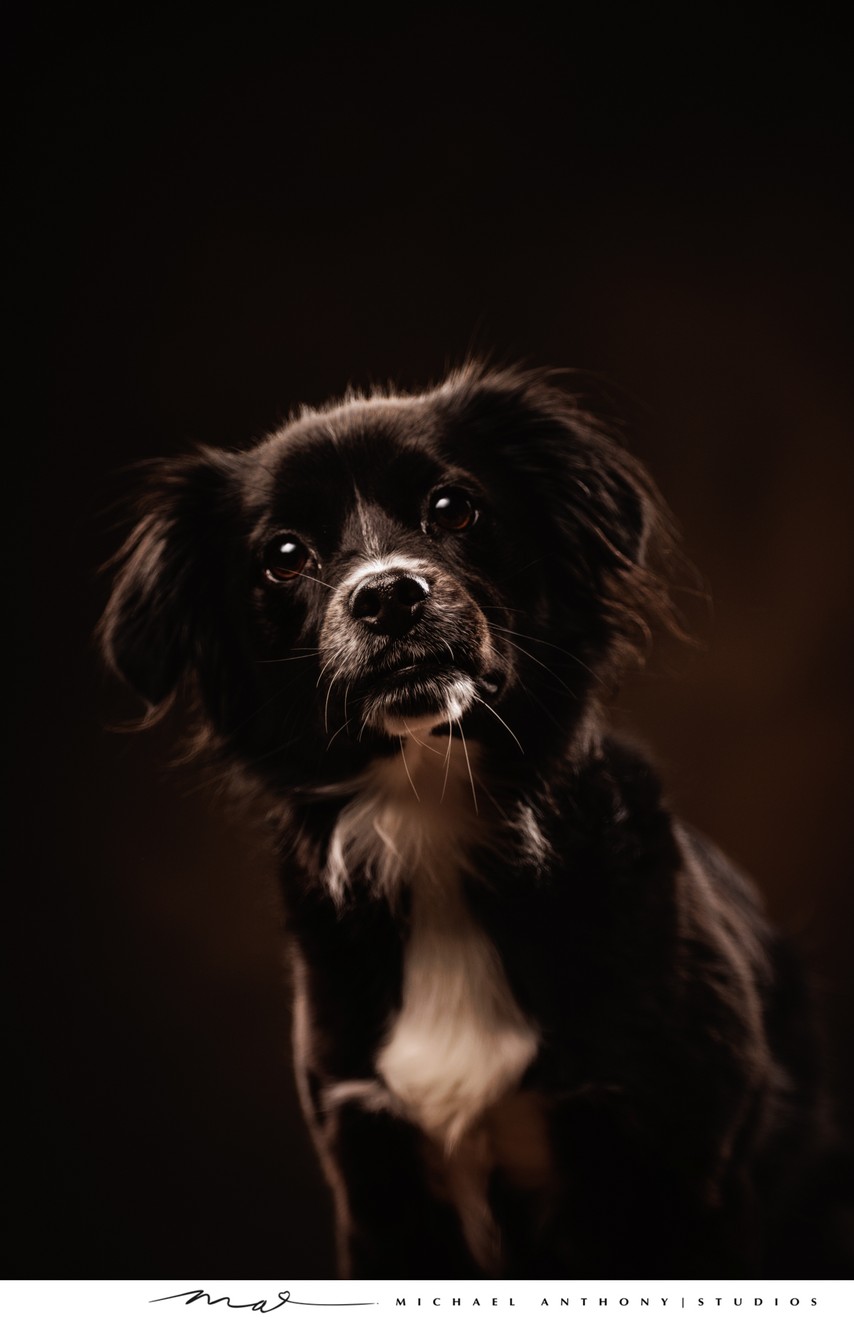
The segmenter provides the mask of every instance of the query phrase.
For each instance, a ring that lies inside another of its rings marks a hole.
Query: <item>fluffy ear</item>
[[[564,391],[557,388],[551,373],[515,369],[481,369],[475,363],[452,378],[443,390],[460,423],[460,444],[472,446],[481,462],[485,454],[503,458],[519,492],[527,492],[537,519],[530,524],[544,552],[542,559],[560,585],[570,588],[573,600],[588,604],[609,627],[614,644],[625,643],[629,651],[641,651],[653,622],[678,631],[666,583],[666,566],[676,550],[666,509],[646,470]]]
[[[596,419],[582,410],[572,396],[556,386],[553,373],[515,368],[493,369],[472,363],[450,378],[443,390],[463,422],[462,444],[473,443],[480,453],[502,454],[552,517],[552,526],[565,525],[588,533],[595,546],[597,566],[601,569],[613,563],[642,565],[661,510],[660,498],[643,467],[603,431]]]
[[[626,570],[645,565],[651,532],[658,518],[659,504],[648,478],[639,465],[609,441],[597,437],[595,443],[574,459],[580,471],[573,473],[573,460],[568,465],[571,480],[579,490],[573,503],[574,514],[586,522],[592,535],[601,545],[603,557]]]
[[[217,648],[216,627],[219,597],[224,591],[222,545],[229,540],[223,524],[228,516],[232,461],[226,453],[204,450],[192,455],[153,463],[137,508],[137,523],[112,564],[119,566],[113,590],[97,632],[106,663],[155,709],[168,703],[183,676],[206,654],[209,662]]]

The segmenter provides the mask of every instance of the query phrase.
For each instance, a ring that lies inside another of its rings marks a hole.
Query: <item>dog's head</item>
[[[425,395],[354,398],[302,416],[246,452],[205,451],[159,464],[152,471],[102,624],[101,638],[110,664],[159,711],[182,685],[192,685],[207,729],[219,745],[275,785],[320,782],[396,743],[401,734],[462,726],[507,755],[565,745],[600,682],[641,635],[663,599],[647,558],[662,520],[654,490],[642,469],[542,374],[467,368]]]

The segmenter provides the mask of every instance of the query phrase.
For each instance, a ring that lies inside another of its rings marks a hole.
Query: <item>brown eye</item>
[[[462,489],[449,487],[436,492],[431,499],[430,508],[430,522],[446,531],[461,532],[473,526],[478,516],[478,510],[470,496]]]
[[[301,574],[310,560],[310,552],[302,542],[289,534],[283,534],[269,543],[264,552],[264,565],[265,575],[269,581],[278,582],[285,581]]]

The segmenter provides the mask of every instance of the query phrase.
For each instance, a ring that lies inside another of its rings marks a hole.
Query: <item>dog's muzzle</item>
[[[365,565],[342,584],[329,603],[321,640],[321,656],[331,658],[323,672],[330,675],[323,710],[327,724],[340,708],[342,720],[355,711],[351,733],[358,739],[366,728],[394,735],[420,728],[427,730],[459,721],[477,699],[479,691],[493,695],[494,657],[485,616],[459,581],[433,566],[402,556],[396,561]]]

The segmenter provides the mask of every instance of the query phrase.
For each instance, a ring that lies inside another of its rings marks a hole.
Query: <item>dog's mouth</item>
[[[381,672],[373,677],[373,684],[378,690],[408,688],[417,689],[419,685],[429,681],[446,679],[455,675],[468,673],[466,669],[459,666],[446,657],[420,659],[405,663]]]
[[[364,699],[366,719],[371,726],[393,735],[410,732],[414,729],[433,730],[458,721],[478,698],[479,693],[495,695],[500,685],[497,674],[477,674],[474,668],[446,656],[415,659],[371,675],[364,686]]]

